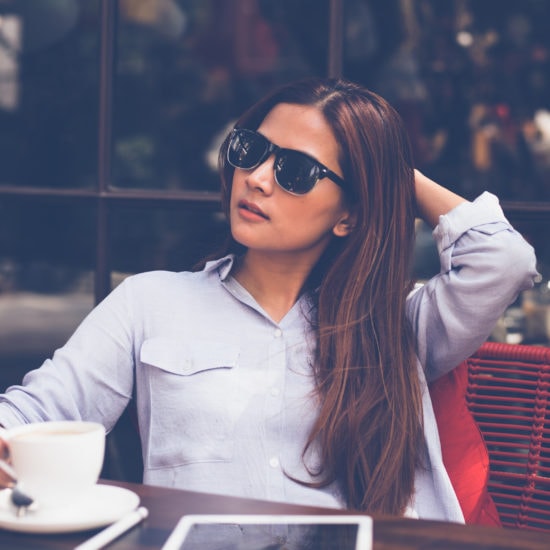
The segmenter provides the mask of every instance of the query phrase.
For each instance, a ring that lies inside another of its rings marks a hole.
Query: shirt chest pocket
[[[239,350],[237,346],[197,340],[188,344],[162,337],[145,340],[140,351],[140,364],[147,372],[151,423],[146,461],[149,468],[164,468],[199,462],[231,461],[233,453],[235,417],[238,409],[236,399]]]

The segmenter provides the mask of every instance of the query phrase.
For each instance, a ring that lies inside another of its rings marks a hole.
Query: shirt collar
[[[235,254],[229,254],[218,259],[207,262],[204,268],[204,272],[213,272],[217,270],[221,283],[232,283],[228,280],[237,257]],[[297,301],[302,304],[301,309],[302,313],[311,318],[316,315],[315,308],[315,304],[318,292],[318,288],[312,292],[303,294]],[[239,300],[246,303],[255,309],[261,308],[247,292],[246,298],[241,292],[246,290],[235,282],[240,290],[237,292]],[[228,288],[231,293],[235,295],[235,288],[232,289],[224,284]]]
[[[205,272],[211,272],[217,269],[219,274],[221,282],[227,281],[226,280],[230,274],[234,264],[237,257],[235,254],[229,254],[223,257],[206,263],[204,269]],[[310,295],[317,296],[321,287],[317,287],[310,292]]]
[[[225,281],[230,274],[234,264],[236,256],[233,254],[229,254],[225,256],[216,260],[210,261],[205,264],[204,271],[207,272],[211,272],[217,269],[221,281]]]

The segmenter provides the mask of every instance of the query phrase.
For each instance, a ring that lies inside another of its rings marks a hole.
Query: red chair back
[[[550,530],[550,348],[487,342],[468,361],[468,379],[466,395],[466,402],[483,436],[489,452],[489,472],[488,490],[495,503],[503,526],[539,530]]]

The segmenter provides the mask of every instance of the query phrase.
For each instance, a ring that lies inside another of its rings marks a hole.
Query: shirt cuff
[[[489,192],[485,192],[471,202],[462,203],[444,215],[440,216],[438,224],[433,231],[432,234],[436,241],[439,253],[448,248],[455,242],[465,233],[474,227],[488,224],[504,222],[509,229],[510,225],[501,208],[497,197]]]
[[[6,403],[0,403],[0,422],[3,428],[8,429],[21,425],[26,423],[26,421],[9,407]]]

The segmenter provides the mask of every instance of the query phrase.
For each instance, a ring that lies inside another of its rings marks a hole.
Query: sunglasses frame
[[[235,168],[246,170],[253,170],[259,166],[274,154],[276,158],[273,167],[275,181],[279,186],[287,192],[294,195],[303,195],[312,190],[319,180],[326,177],[330,179],[344,190],[346,189],[346,182],[339,176],[313,157],[301,151],[280,147],[270,141],[262,134],[254,130],[243,128],[234,128],[231,132],[228,142],[227,153],[226,155],[228,163]],[[312,186],[303,192],[298,192],[289,190],[278,180],[277,173],[277,167],[278,161],[286,152],[299,157],[303,157],[313,164],[318,170],[315,181]],[[246,167],[239,166],[233,163],[230,158],[231,144],[235,137],[240,134],[246,134],[251,135],[265,143],[266,146],[264,151],[256,163],[250,166]]]

